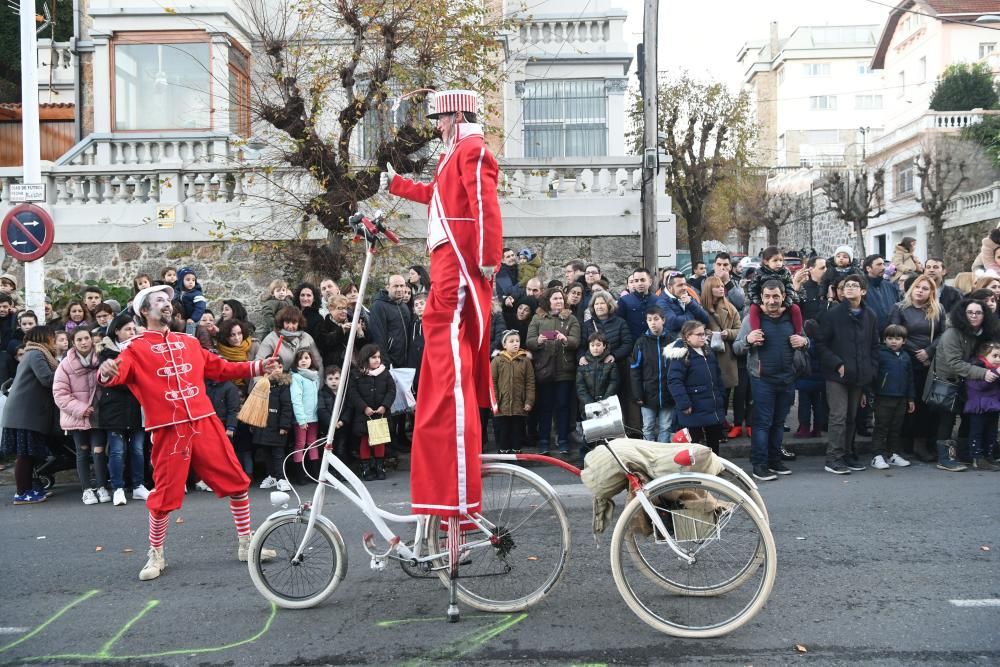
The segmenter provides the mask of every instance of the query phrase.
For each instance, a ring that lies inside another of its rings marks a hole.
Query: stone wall
[[[252,315],[259,310],[260,298],[271,280],[282,277],[293,287],[304,279],[318,283],[323,276],[310,268],[311,256],[322,242],[269,243],[221,242],[210,243],[147,243],[55,244],[45,258],[46,284],[57,288],[65,283],[82,284],[88,281],[102,281],[130,288],[135,275],[146,272],[158,280],[162,267],[193,267],[213,310],[220,308],[222,299],[235,298],[243,302]],[[574,258],[599,264],[614,288],[624,287],[627,275],[640,263],[639,238],[618,236],[597,238],[565,237],[505,238],[505,245],[516,249],[529,247],[543,256],[543,273],[546,279],[562,278],[562,266]],[[428,265],[428,260],[422,241],[406,240],[401,245],[375,255],[369,292],[380,290],[389,274],[415,264]],[[359,281],[364,257],[360,246],[350,246],[346,253],[350,264],[341,276],[341,284]],[[23,286],[23,266],[6,256],[1,267],[17,276],[19,286]]]
[[[972,224],[944,229],[944,260],[950,276],[954,277],[957,273],[970,270],[980,251],[982,239],[988,235],[990,231],[998,225],[999,220],[995,219]]]

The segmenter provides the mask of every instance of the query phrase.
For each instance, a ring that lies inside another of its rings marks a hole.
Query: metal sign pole
[[[20,32],[22,87],[22,109],[23,179],[25,184],[41,184],[39,108],[37,66],[36,9],[34,0],[20,0]],[[25,264],[25,295],[27,308],[34,311],[40,323],[44,323],[44,261],[39,259]]]

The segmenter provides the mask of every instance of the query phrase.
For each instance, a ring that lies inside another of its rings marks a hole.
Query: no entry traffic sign
[[[12,209],[6,214],[0,227],[0,236],[7,253],[19,261],[28,262],[39,259],[47,253],[54,240],[54,225],[51,215],[40,207],[30,204],[22,204]]]

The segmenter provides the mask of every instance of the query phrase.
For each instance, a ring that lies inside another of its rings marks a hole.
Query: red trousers
[[[459,516],[481,510],[481,432],[479,409],[493,404],[489,362],[491,287],[476,265],[462,261],[448,242],[434,249],[431,259],[431,287],[423,317],[424,349],[416,407],[411,463],[411,494],[414,513]]]
[[[150,512],[166,513],[180,508],[183,502],[186,483],[190,468],[221,498],[246,492],[250,482],[236,457],[232,446],[219,419],[213,415],[193,422],[185,422],[152,430],[152,457],[154,488],[145,501]]]

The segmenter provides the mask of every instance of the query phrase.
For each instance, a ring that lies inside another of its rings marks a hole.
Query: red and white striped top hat
[[[477,113],[478,105],[478,96],[475,91],[467,90],[446,90],[436,92],[430,97],[428,118],[435,118],[443,114],[462,112]]]

